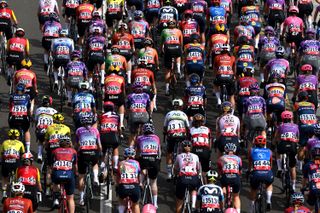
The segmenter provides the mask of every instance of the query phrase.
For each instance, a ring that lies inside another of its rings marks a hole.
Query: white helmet
[[[95,10],[92,12],[92,16],[95,17],[100,17],[101,19],[102,14],[100,10]]]
[[[122,21],[123,20],[119,21],[118,25],[118,29],[121,29],[123,27],[126,31],[128,29],[128,25],[124,22]]]
[[[15,194],[18,193],[22,194],[23,192],[24,194],[25,188],[24,184],[20,183],[22,182],[13,182],[12,185],[11,192]]]
[[[88,90],[90,85],[89,86],[89,82],[87,81],[86,81],[79,82],[79,86],[78,84],[79,89],[83,89]]]
[[[172,102],[172,106],[176,106],[181,107],[183,106],[183,101],[180,99],[174,99]]]

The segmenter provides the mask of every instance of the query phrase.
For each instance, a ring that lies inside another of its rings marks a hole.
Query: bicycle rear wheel
[[[151,204],[149,203],[153,204],[152,197],[151,187],[150,184],[149,184],[145,185],[145,186],[143,194],[142,205]]]

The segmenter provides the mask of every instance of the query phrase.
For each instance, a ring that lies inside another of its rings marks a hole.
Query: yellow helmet
[[[23,59],[21,62],[21,66],[29,69],[32,65],[32,63],[30,59]]]
[[[215,29],[218,33],[219,32],[225,33],[227,29],[226,28],[225,24],[215,24]]]
[[[116,73],[120,72],[120,67],[116,65],[110,65],[108,71],[111,73]]]
[[[58,113],[57,113],[53,115],[53,119],[54,123],[63,123],[64,121],[64,116],[62,114]]]
[[[20,132],[16,129],[10,129],[8,132],[8,137],[11,138],[16,138],[20,136]]]

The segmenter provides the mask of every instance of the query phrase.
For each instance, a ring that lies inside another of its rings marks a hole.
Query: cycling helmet
[[[314,125],[314,134],[316,135],[320,135],[320,123],[318,123]]]
[[[256,137],[254,141],[254,144],[257,145],[266,145],[266,141],[267,142],[265,137],[261,135],[260,135]]]
[[[298,204],[300,205],[304,204],[304,195],[300,192],[295,192],[291,195],[290,200],[291,204],[294,205]]]
[[[250,66],[246,66],[245,68],[244,66],[243,72],[244,74],[252,76],[254,73],[255,72],[254,67]]]
[[[299,12],[299,10],[297,6],[291,5],[289,8],[289,13],[294,13],[298,14]]]
[[[194,85],[200,83],[200,76],[198,74],[194,73],[190,75],[189,78],[191,84]]]
[[[259,84],[258,83],[254,83],[249,86],[249,91],[252,92],[259,92],[260,90]]]
[[[163,4],[167,6],[171,5],[171,0],[164,0]]]
[[[120,22],[119,20],[118,29],[124,28],[126,31],[128,29],[128,25],[124,22],[121,20]]]
[[[313,28],[309,28],[306,30],[306,34],[311,35],[316,35],[316,30]]]
[[[133,158],[136,154],[136,152],[134,148],[130,147],[126,148],[124,150],[124,157],[128,158],[132,157]]]
[[[143,87],[144,87],[142,83],[140,82],[134,82],[136,83],[132,84],[132,88],[133,92],[138,93],[144,92],[143,91]]]
[[[74,50],[71,54],[71,58],[81,58],[81,51],[79,50]]]
[[[303,64],[305,65],[302,65],[300,69],[302,73],[303,72],[312,72],[313,68],[312,65],[308,64]]]
[[[115,65],[110,65],[108,69],[109,72],[112,73],[116,73],[120,72],[120,67]]]
[[[114,107],[115,107],[114,103],[110,101],[106,101],[106,103],[105,101],[103,105],[104,109],[105,112],[111,111],[114,111]]]
[[[26,58],[21,61],[21,66],[25,68],[30,69],[32,65],[32,61],[30,59]]]
[[[69,30],[67,29],[63,29],[61,30],[59,35],[62,36],[63,36],[67,37],[69,34]]]
[[[148,61],[146,57],[140,57],[137,62],[138,65],[147,65]]]
[[[285,48],[282,46],[278,46],[276,50],[276,52],[275,52],[277,57],[284,57],[285,53]]]
[[[4,8],[7,7],[8,7],[8,5],[7,1],[3,0],[1,0],[0,3],[0,7]]]
[[[42,97],[42,106],[48,106],[52,105],[53,100],[51,96],[45,95]]]
[[[20,136],[20,132],[16,129],[10,129],[7,133],[9,138],[18,138]]]
[[[111,53],[114,54],[119,54],[120,52],[120,50],[118,46],[117,45],[113,45],[111,48]]]
[[[275,32],[273,27],[272,26],[268,26],[264,28],[266,29],[264,30],[266,35],[267,34],[275,35]]]
[[[175,28],[176,25],[176,21],[174,19],[170,19],[168,22],[168,26],[174,26]]]
[[[61,146],[66,145],[70,145],[71,143],[71,138],[67,135],[62,135],[64,136],[60,136],[59,139],[59,145]]]
[[[238,211],[234,208],[230,208],[226,209],[224,213],[238,213]]]
[[[144,205],[142,209],[142,213],[156,213],[157,211],[156,207],[152,204],[148,204]]]
[[[78,85],[79,89],[88,90],[90,85],[88,81],[82,81],[81,83],[80,81]]]
[[[226,101],[222,103],[221,108],[223,112],[231,112],[233,108],[232,103],[228,101]]]
[[[153,41],[152,38],[148,37],[146,37],[144,41],[144,45],[153,45]]]
[[[216,182],[216,181],[218,177],[218,173],[217,172],[213,170],[209,170],[206,174],[207,180],[209,181]]]
[[[134,14],[134,18],[139,18],[140,20],[143,16],[143,12],[140,10],[135,10]]]
[[[22,161],[27,161],[25,160],[33,161],[34,158],[31,152],[27,152],[23,154],[21,158]]]
[[[172,106],[175,107],[182,107],[183,105],[183,101],[180,99],[174,99],[172,102]]]
[[[143,134],[154,134],[155,133],[155,129],[153,124],[151,123],[145,123],[143,126]]]
[[[313,158],[320,157],[320,146],[318,145],[314,146],[316,147],[312,147],[311,152],[311,154]]]
[[[17,92],[21,92],[25,91],[25,85],[22,83],[18,83],[16,86],[16,90]]]
[[[299,91],[298,98],[299,101],[307,100],[308,98],[308,93],[305,91],[301,91],[300,93]]]
[[[100,10],[94,10],[92,13],[92,17],[101,18],[102,14]]]
[[[188,16],[192,17],[193,15],[193,11],[189,9],[190,10],[185,10],[184,13],[185,18],[187,16]]]
[[[57,113],[52,116],[54,124],[55,123],[63,123],[64,121],[64,116],[62,114],[58,113]]]
[[[17,37],[24,37],[25,36],[25,32],[23,28],[17,28],[15,34]]]
[[[237,149],[237,146],[235,144],[231,143],[227,143],[224,147],[224,151],[227,153],[231,152],[235,153]]]
[[[230,45],[228,44],[222,44],[221,47],[221,51],[230,52]]]
[[[190,41],[194,42],[193,41],[195,40],[199,42],[200,40],[200,35],[196,33],[194,33],[190,35]]]
[[[25,190],[25,187],[23,183],[19,182],[14,182],[12,183],[11,192],[14,194],[23,194]]]
[[[91,112],[87,113],[85,113],[81,114],[80,119],[80,123],[83,125],[92,125],[93,123],[94,114]]]
[[[198,113],[193,116],[193,121],[196,122],[196,121],[203,122],[205,121],[205,118],[202,114]]]
[[[186,147],[187,146],[191,147],[192,146],[192,142],[188,140],[183,140],[185,141],[182,141],[181,145],[182,143],[182,147]]]
[[[243,25],[247,25],[249,22],[249,17],[244,15],[243,14],[240,18],[240,23]]]
[[[227,32],[227,26],[225,24],[221,23],[219,23],[215,24],[215,27],[214,27],[217,32],[220,33],[218,32],[223,33]]]
[[[293,113],[290,111],[286,111],[288,110],[284,111],[281,113],[281,119],[284,120],[288,119],[292,120],[293,118]]]
[[[220,4],[221,0],[211,0],[211,3],[214,4]]]

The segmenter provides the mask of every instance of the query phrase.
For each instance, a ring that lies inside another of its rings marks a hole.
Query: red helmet
[[[187,15],[191,15],[192,16],[193,15],[193,11],[191,10],[185,10],[184,13],[185,17]]]
[[[213,4],[218,3],[220,4],[221,0],[211,0],[212,5]]]
[[[105,101],[107,102],[104,102],[103,106],[106,112],[107,111],[113,111],[115,106],[113,102],[109,101]]]
[[[266,145],[266,138],[264,136],[260,135],[256,137],[254,141],[254,144],[257,145]]]
[[[303,72],[307,72],[311,71],[312,73],[313,67],[309,64],[306,64],[302,65],[300,69],[302,73]]]
[[[299,10],[297,6],[292,5],[292,6],[289,7],[289,13],[299,13]]]
[[[292,121],[293,117],[293,113],[290,111],[283,111],[281,114],[281,116],[282,120],[287,119],[291,119]]]

